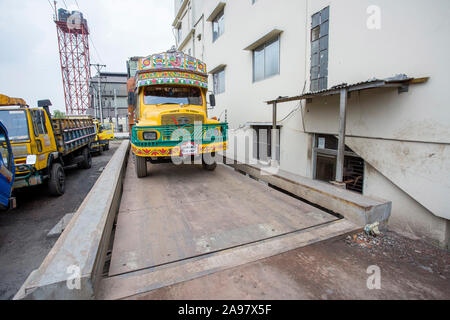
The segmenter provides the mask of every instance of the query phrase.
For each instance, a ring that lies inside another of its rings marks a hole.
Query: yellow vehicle
[[[87,169],[91,167],[90,146],[96,135],[92,117],[65,117],[61,119],[52,119],[49,109],[52,103],[48,100],[39,101],[37,109],[29,107],[24,100],[0,95],[0,121],[7,127],[15,161],[15,179],[13,187],[15,189],[47,183],[50,194],[57,196],[62,195],[65,191],[65,178],[64,167],[75,163],[81,168]]]
[[[106,123],[100,124],[98,120],[94,120],[94,123],[96,128],[96,132],[97,134],[94,141],[91,146],[92,151],[101,153],[103,151],[109,150],[109,144],[110,140],[114,139],[114,128],[113,123]]]
[[[207,170],[213,170],[217,167],[214,158],[217,151],[226,150],[228,125],[207,117],[207,102],[206,97],[208,85],[206,67],[204,63],[197,59],[178,51],[172,50],[139,59],[137,69],[129,65],[133,60],[128,61],[128,70],[138,69],[135,76],[135,86],[134,91],[129,92],[129,105],[135,105],[135,124],[132,129],[131,138],[132,151],[135,158],[137,176],[141,178],[147,175],[146,161],[157,163],[166,162],[174,157],[183,158],[201,157],[203,166]],[[214,95],[210,95],[210,106],[216,105]]]

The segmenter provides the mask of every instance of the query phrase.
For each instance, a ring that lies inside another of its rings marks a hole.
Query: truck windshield
[[[27,140],[29,139],[28,125],[26,115],[24,110],[0,110],[0,121],[6,126],[10,140],[14,141]]]
[[[101,127],[102,131],[111,130],[112,128],[111,129],[111,124],[109,123],[105,123],[101,125]]]
[[[203,105],[203,101],[201,92],[200,88],[193,87],[163,86],[147,86],[144,91],[144,104],[149,105],[175,104],[180,105],[180,104],[187,105]]]

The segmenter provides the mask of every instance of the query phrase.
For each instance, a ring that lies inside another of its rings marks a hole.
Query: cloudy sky
[[[0,0],[0,93],[15,97],[22,97],[31,105],[35,105],[37,100],[48,98],[52,101],[53,107],[65,111],[65,106],[55,24],[53,21],[52,0],[31,0]],[[59,0],[56,8],[64,7],[77,11],[77,4],[88,22],[91,34],[90,49],[91,63],[98,63],[107,65],[106,71],[115,72],[126,72],[126,59],[132,56],[139,56],[167,50],[175,43],[171,27],[174,16],[173,0]]]

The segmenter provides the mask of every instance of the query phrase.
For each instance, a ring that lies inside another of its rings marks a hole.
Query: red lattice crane
[[[64,92],[67,115],[85,115],[90,105],[91,98],[89,90],[90,76],[89,33],[86,21],[80,11],[74,11],[70,12],[60,8],[56,13],[56,0],[55,3],[55,22],[57,29],[57,33],[61,68]]]

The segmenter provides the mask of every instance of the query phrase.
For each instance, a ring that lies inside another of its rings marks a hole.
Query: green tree
[[[65,113],[59,110],[54,110],[53,114],[53,118],[56,119],[60,119],[65,117]]]

